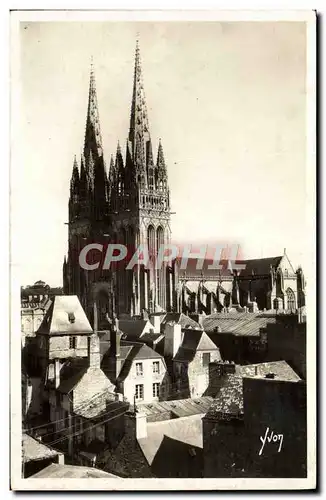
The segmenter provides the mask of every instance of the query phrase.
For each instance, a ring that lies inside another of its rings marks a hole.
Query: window
[[[70,323],[74,323],[75,321],[75,316],[73,312],[69,312],[71,313],[68,313],[68,319]]]
[[[210,362],[210,353],[203,353],[202,362],[203,360],[203,366],[208,366]]]
[[[136,363],[136,375],[139,376],[143,375],[143,363]]]
[[[69,337],[69,348],[72,349],[76,349],[77,345],[77,337]]]
[[[144,386],[141,384],[137,384],[135,388],[136,390],[135,392],[136,400],[142,400],[144,396]]]
[[[153,396],[154,398],[159,397],[159,383],[153,383]]]
[[[290,311],[294,312],[296,308],[296,304],[295,295],[292,289],[288,288],[286,292],[287,296],[287,307]]]
[[[153,364],[153,373],[155,373],[159,374],[160,372],[160,365],[159,361],[154,361]]]

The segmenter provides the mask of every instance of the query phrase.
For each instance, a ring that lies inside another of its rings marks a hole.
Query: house
[[[55,296],[39,328],[36,333],[36,337],[29,350],[29,364],[34,364],[36,369],[47,381],[51,381],[55,386],[61,367],[66,360],[72,358],[80,358],[87,357],[88,353],[88,336],[94,332],[79,301],[78,296]]]
[[[100,342],[96,332],[88,337],[88,358],[73,358],[65,361],[59,372],[59,385],[50,389],[49,399],[50,409],[50,419],[54,426],[54,431],[51,438],[62,445],[70,457],[80,457],[81,453],[86,453],[86,463],[90,452],[95,459],[98,450],[106,446],[109,429],[106,424],[111,418],[119,416],[127,407],[120,395],[116,393],[116,388],[101,369]],[[94,456],[95,447],[97,451]]]
[[[307,327],[305,317],[298,317],[294,315],[277,316],[277,322],[275,323],[268,324],[266,328],[267,344],[267,348],[266,361],[275,360],[280,360],[285,359],[296,372],[306,381],[306,350],[307,346],[306,331]]]
[[[53,444],[64,450],[71,459],[79,460],[82,453],[86,454],[84,458],[87,464],[93,463],[99,449],[103,449],[109,442],[109,435],[113,433],[117,423],[108,427],[107,423],[113,418],[118,418],[123,411],[128,407],[121,396],[116,392],[116,388],[101,369],[100,340],[97,331],[93,331],[80,303],[76,296],[56,296],[53,301],[38,331],[35,339],[37,359],[42,392],[41,397],[44,419],[48,425],[36,432],[42,435],[44,441]],[[97,451],[94,456],[95,447]]]
[[[160,351],[157,346],[161,345],[164,336],[161,332],[161,318],[165,315],[161,313],[153,313],[148,318],[145,314],[139,318],[137,317],[119,320],[119,329],[122,335],[122,340],[141,342],[156,350]]]
[[[42,281],[38,280],[33,286],[21,287],[21,329],[26,337],[34,336],[44,317],[53,297],[57,295],[62,295],[63,291],[62,288],[51,288]]]
[[[260,311],[256,313],[241,312],[227,313],[218,313],[204,317],[203,324],[206,332],[213,341],[219,348],[223,359],[233,361],[238,364],[259,363],[267,361],[285,360],[305,379],[306,325],[305,317],[297,314],[288,314],[283,312],[272,311]]]
[[[101,366],[104,372],[107,376],[117,387],[117,391],[123,395],[126,400],[133,404],[148,403],[154,401],[158,401],[167,397],[169,384],[168,383],[166,364],[163,356],[156,352],[149,346],[140,342],[131,342],[121,341],[121,335],[119,331],[113,334],[112,341],[101,341],[102,357]]]
[[[306,385],[285,361],[278,361],[254,365],[238,366],[232,363],[211,363],[211,376],[214,382],[215,398],[209,410],[203,419],[203,435],[204,477],[306,477]]]
[[[30,285],[25,287],[21,287],[21,303],[28,303],[39,304],[48,298],[52,298],[57,295],[62,295],[64,290],[60,287],[51,287],[41,280],[39,280],[33,284],[35,285]]]
[[[22,455],[23,477],[25,478],[29,477],[45,468],[50,464],[55,463],[64,464],[64,458],[63,454],[45,445],[27,434],[24,433],[22,437]]]
[[[21,302],[21,331],[25,338],[24,340],[26,343],[26,338],[35,336],[35,333],[41,324],[51,301],[48,299],[39,305],[33,303],[25,302]]]
[[[221,358],[220,353],[218,348],[203,330],[199,329],[184,329],[182,332],[182,327],[180,323],[168,322],[165,326],[164,351],[164,355],[167,365],[171,381],[170,388],[170,399],[182,399],[190,397],[199,397],[205,394],[209,386],[209,364],[213,361],[219,361]]]
[[[136,412],[130,411],[125,414],[125,432],[117,446],[113,449],[103,454],[98,466],[105,471],[124,477],[173,478],[181,478],[202,477],[203,465],[203,459],[202,450],[203,446],[202,435],[202,422],[203,414],[198,414],[186,417],[156,422],[148,423],[145,415],[142,411]]]
[[[60,371],[65,362],[70,359],[88,358],[88,340],[93,331],[80,303],[77,296],[55,296],[42,321],[35,335],[23,350],[23,358],[26,369],[33,386],[33,400],[35,412],[31,407],[31,413],[38,413],[49,420],[49,390],[57,388],[60,383]]]

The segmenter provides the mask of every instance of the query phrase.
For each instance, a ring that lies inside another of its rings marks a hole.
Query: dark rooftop
[[[261,329],[265,329],[268,324],[272,323],[276,323],[277,316],[275,314],[266,314],[262,312],[253,313],[237,312],[232,313],[215,313],[204,318],[203,323],[205,331],[210,332],[230,333],[234,335],[243,336],[260,336]]]
[[[260,363],[255,365],[237,366],[236,372],[224,375],[222,385],[205,417],[209,419],[218,419],[225,414],[236,417],[243,415],[243,377],[267,378],[268,374],[273,374],[273,379],[292,382],[299,382],[300,378],[285,361],[276,361],[274,362]]]

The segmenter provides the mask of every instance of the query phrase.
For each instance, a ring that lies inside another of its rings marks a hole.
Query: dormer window
[[[71,324],[75,323],[75,316],[73,312],[69,313],[68,314],[68,319]]]

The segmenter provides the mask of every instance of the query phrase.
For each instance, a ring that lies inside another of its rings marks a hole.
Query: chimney
[[[182,342],[182,336],[181,325],[174,322],[170,322],[166,324],[165,329],[164,351],[164,355],[170,356],[174,358]]]
[[[60,384],[60,361],[59,359],[55,359],[54,362],[54,378],[55,386],[56,390],[59,386]]]
[[[125,434],[127,434],[129,438],[133,440],[137,440],[147,438],[147,419],[146,414],[141,412],[127,411],[124,416],[125,418]]]
[[[154,333],[160,333],[161,320],[160,322],[160,320],[161,314],[156,314],[154,313],[150,315],[150,321],[154,328]]]
[[[93,321],[94,323],[93,328],[94,332],[96,332],[97,334],[98,328],[98,319],[97,306],[96,301],[94,301],[93,308]]]
[[[211,363],[212,367],[211,368],[212,371],[214,371],[216,377],[220,378],[227,374],[234,374],[236,370],[236,366],[234,362],[222,361]]]
[[[112,344],[112,351],[114,366],[114,376],[116,380],[120,374],[121,368],[120,346],[121,342],[121,336],[119,331],[111,331],[110,337]]]
[[[94,319],[94,332],[88,336],[88,364],[89,368],[100,368],[101,361],[100,356],[100,343],[97,331],[97,306],[95,300],[93,305]]]
[[[119,321],[114,313],[110,328],[110,342],[112,347],[113,365],[114,366],[112,375],[116,380],[120,374],[121,368],[121,351],[120,347],[121,341],[121,333],[119,329]]]
[[[100,342],[97,333],[94,333],[88,336],[88,362],[89,368],[100,368],[101,361],[100,356]]]

